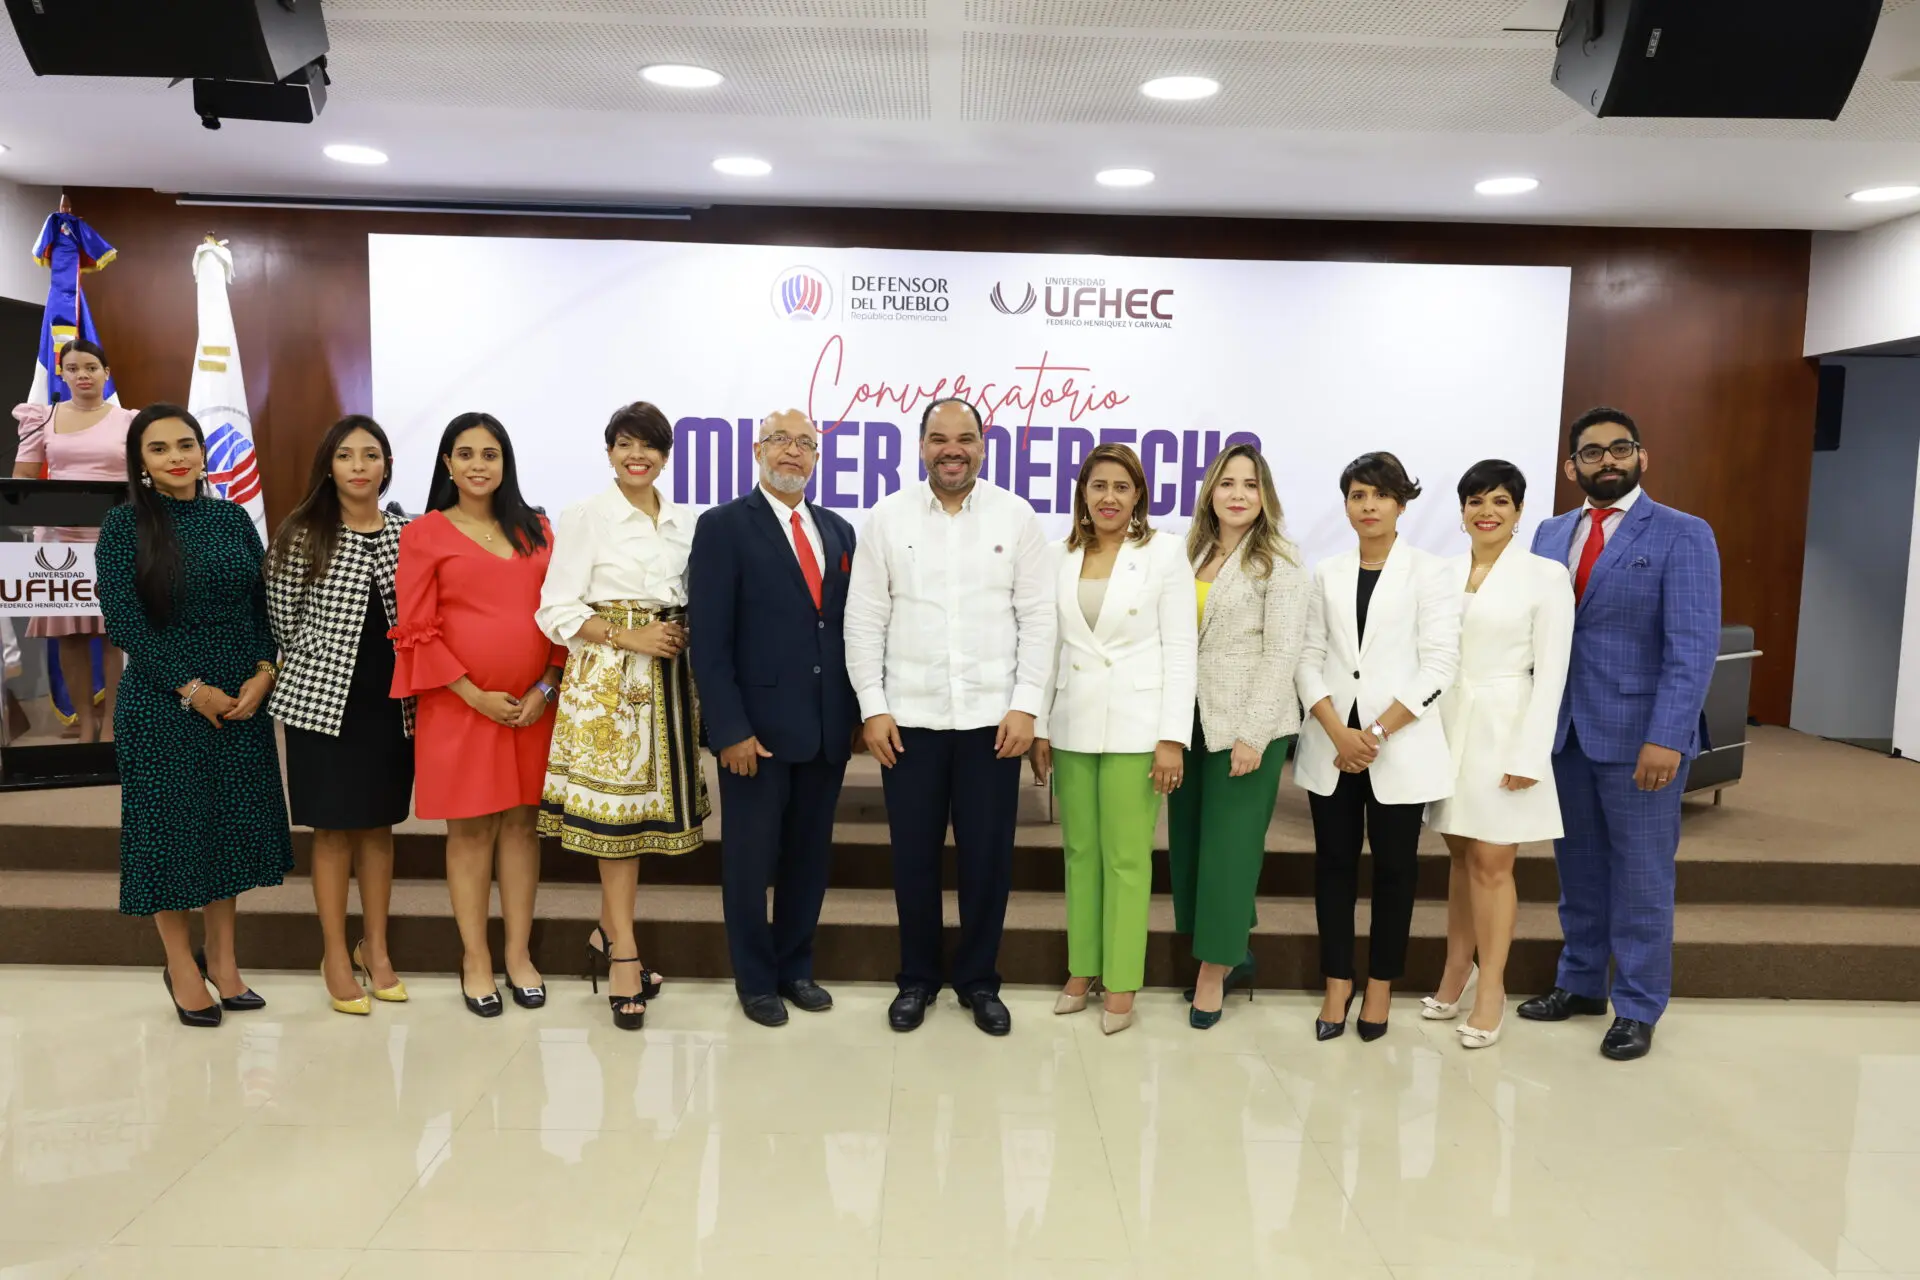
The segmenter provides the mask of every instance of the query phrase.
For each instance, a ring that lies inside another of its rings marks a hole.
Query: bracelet
[[[607,622],[607,646],[618,649],[620,637],[629,629],[618,624]]]
[[[256,674],[265,673],[277,676],[280,669],[279,663],[269,660],[261,660],[256,663]]]
[[[191,681],[185,693],[180,696],[180,707],[184,710],[192,710],[194,697],[203,686],[203,681],[197,678]]]

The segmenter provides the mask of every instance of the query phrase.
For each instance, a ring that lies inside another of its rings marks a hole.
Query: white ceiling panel
[[[236,121],[209,132],[192,115],[189,88],[152,81],[34,78],[9,30],[0,46],[0,180],[264,194],[573,199],[671,203],[776,202],[1845,229],[1901,216],[1910,208],[1849,203],[1849,190],[1920,178],[1920,0],[1889,0],[1874,54],[1840,122],[1594,120],[1549,86],[1552,35],[1502,30],[1515,15],[1551,9],[1519,0],[329,0],[333,89],[322,121],[310,128]],[[1176,105],[1144,98],[1141,82],[1166,74],[1208,74],[1224,85],[1216,98]],[[683,61],[719,70],[723,85],[699,92],[664,90],[639,80],[639,67]],[[1495,202],[1472,194],[1475,180],[1516,173],[1541,179],[1533,195]],[[345,168],[320,156],[329,142],[372,144],[392,158],[381,168]],[[1096,186],[1093,171],[1122,163],[1155,171],[1152,185],[1121,191]],[[741,153],[766,159],[774,172],[756,180],[716,175],[712,159]]]

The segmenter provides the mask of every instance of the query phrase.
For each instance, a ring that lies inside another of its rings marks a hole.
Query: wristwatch
[[[554,703],[557,699],[558,689],[543,680],[536,682],[534,688],[540,690],[548,703]]]
[[[1383,725],[1377,721],[1370,725],[1368,730],[1376,739],[1378,744],[1384,745],[1387,741],[1389,736]]]

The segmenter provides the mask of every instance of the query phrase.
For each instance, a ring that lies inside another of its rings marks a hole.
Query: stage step
[[[1920,909],[1884,906],[1796,906],[1683,903],[1676,915],[1676,995],[1710,997],[1920,1000]],[[110,872],[0,871],[0,963],[156,966],[158,950],[150,921],[117,914],[118,878]],[[724,978],[730,975],[718,890],[710,885],[650,887],[641,893],[641,939],[646,959],[674,977]],[[881,889],[841,889],[828,897],[823,913],[816,968],[821,980],[889,980],[897,967],[897,931],[891,892]],[[239,938],[241,963],[248,969],[310,972],[320,958],[309,883],[297,878],[278,888],[250,892],[243,901]],[[1009,909],[1000,967],[1008,982],[1052,984],[1065,974],[1064,902],[1057,893],[1016,892]],[[460,950],[443,883],[412,879],[396,884],[391,941],[404,969],[422,973],[455,970]],[[1319,986],[1313,908],[1309,898],[1264,897],[1253,942],[1264,987],[1307,990]],[[534,960],[553,981],[579,972],[585,938],[598,914],[599,894],[591,885],[543,885],[534,933]],[[1533,992],[1550,984],[1560,940],[1553,907],[1528,902],[1521,906],[1508,976],[1512,992]],[[1158,895],[1151,912],[1147,985],[1180,986],[1190,981],[1193,963],[1172,930],[1171,902]],[[1427,901],[1417,905],[1405,992],[1424,991],[1436,981],[1444,952],[1445,906]],[[948,923],[958,922],[952,893],[947,895]]]
[[[1766,856],[1745,858],[1721,852],[1703,857],[1697,845],[1684,845],[1677,870],[1676,900],[1688,904],[1720,904],[1920,907],[1920,861],[1837,861],[1819,851],[1767,851]],[[118,873],[118,831],[116,827],[39,824],[7,827],[0,834],[0,871],[61,871]],[[892,877],[887,829],[883,822],[837,823],[831,884],[834,891],[891,889]],[[1058,827],[1043,822],[1022,824],[1016,831],[1015,889],[1029,892],[1062,892],[1064,882]],[[666,886],[713,886],[719,884],[723,833],[694,854],[646,859],[642,872],[643,891]],[[1258,891],[1268,897],[1311,897],[1314,858],[1310,846],[1276,847],[1272,841]],[[444,835],[437,831],[403,830],[396,834],[396,879],[439,880],[444,874]],[[1524,845],[1516,861],[1516,887],[1522,903],[1557,904],[1559,888],[1550,845]],[[597,868],[591,860],[563,852],[556,841],[542,842],[542,883],[548,885],[597,883]],[[1421,900],[1444,900],[1449,864],[1442,841],[1430,836],[1423,839],[1418,892]],[[294,833],[297,874],[309,873],[311,834],[303,830]],[[1155,856],[1154,891],[1171,892],[1164,847]],[[1371,883],[1371,856],[1362,858],[1361,884]],[[946,871],[947,888],[955,888],[951,850]],[[1689,818],[1708,805],[1689,801]]]

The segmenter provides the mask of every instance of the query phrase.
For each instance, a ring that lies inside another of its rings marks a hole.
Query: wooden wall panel
[[[1563,417],[1604,402],[1629,410],[1642,423],[1649,447],[1651,492],[1712,522],[1724,556],[1726,618],[1753,624],[1766,655],[1755,668],[1752,709],[1762,720],[1785,724],[1790,711],[1818,373],[1801,355],[1811,237],[1805,232],[1738,232],[1461,224],[1373,223],[734,206],[703,211],[685,223],[178,207],[169,196],[129,188],[72,191],[74,203],[121,251],[118,263],[88,281],[89,295],[126,403],[185,397],[196,326],[189,263],[192,246],[210,229],[233,242],[237,274],[232,295],[271,516],[296,502],[317,437],[339,413],[371,409],[366,235],[372,232],[656,239],[708,242],[1032,252],[1076,252],[1226,258],[1565,265],[1573,272]],[[1561,478],[1556,509],[1574,506],[1578,490]]]

